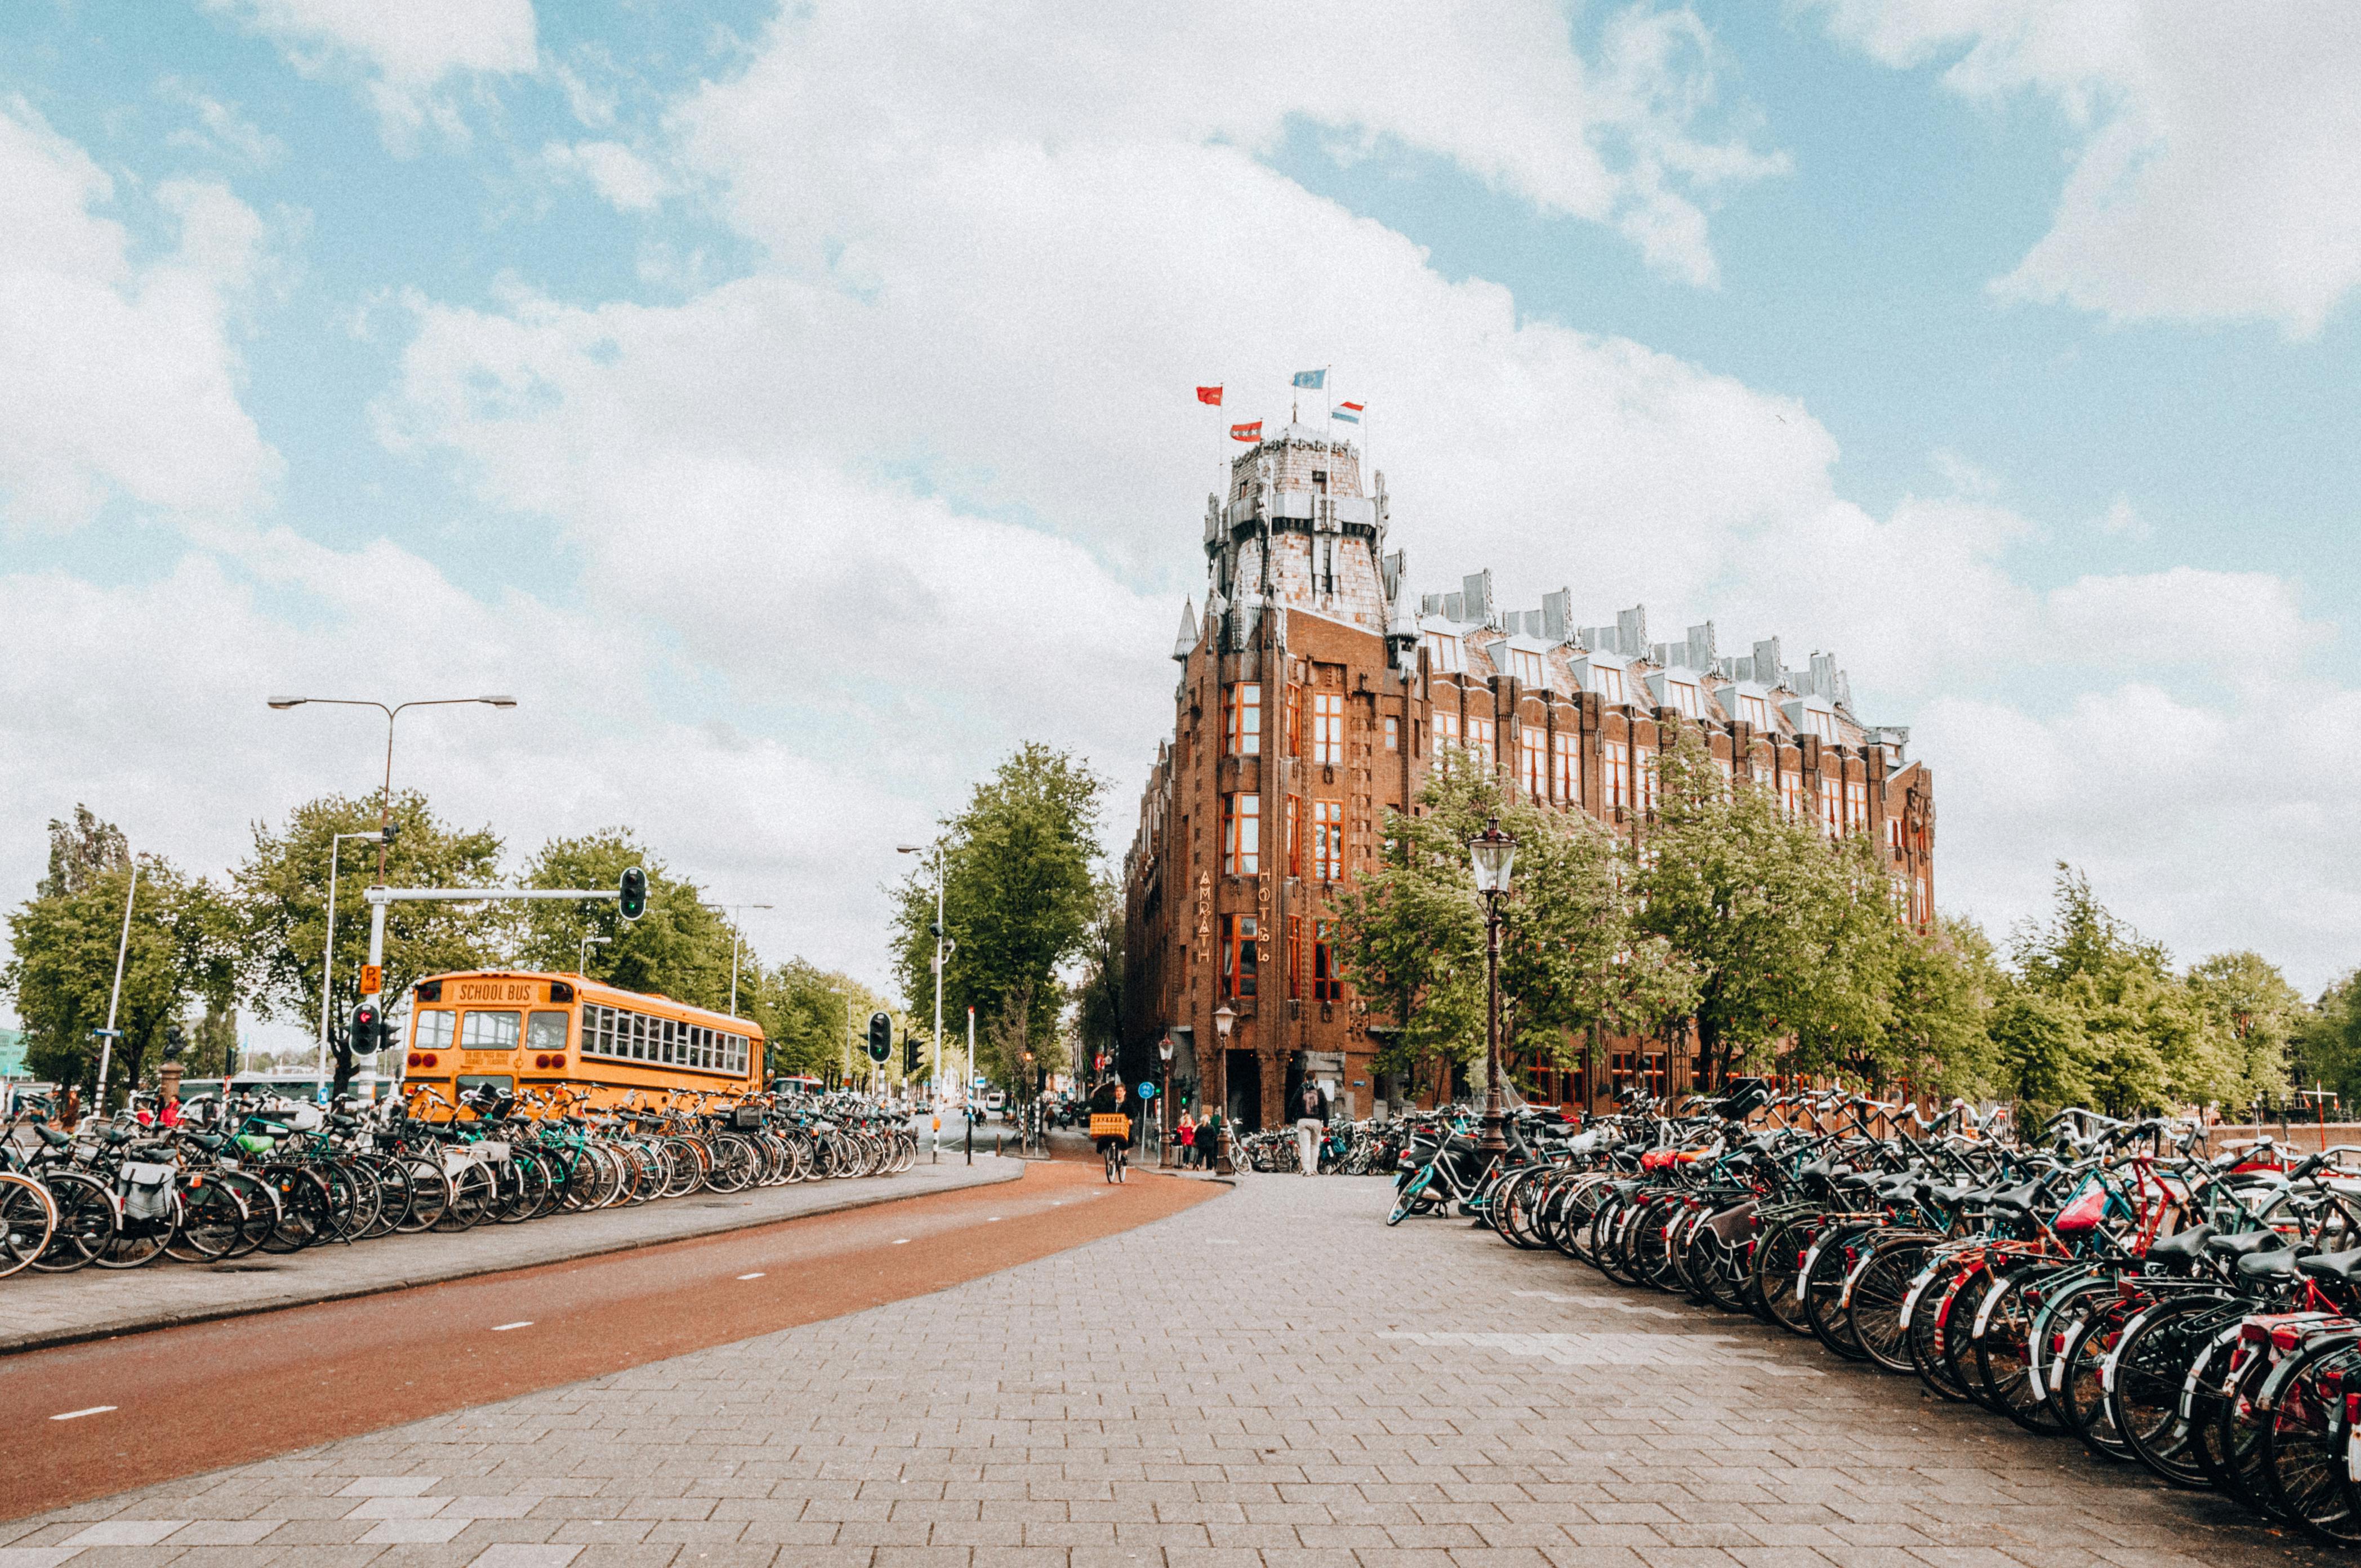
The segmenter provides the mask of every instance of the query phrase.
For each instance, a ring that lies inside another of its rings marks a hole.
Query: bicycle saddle
[[[2269,1229],[2227,1235],[2214,1234],[2202,1244],[2204,1250],[2216,1255],[2235,1258],[2286,1246],[2286,1239]]]
[[[2309,1277],[2331,1279],[2349,1285],[2361,1284],[2361,1279],[2356,1279],[2355,1270],[2361,1266],[2361,1247],[2336,1252],[2307,1255],[2295,1260],[2295,1269]]]
[[[2184,1266],[2195,1263],[2215,1234],[2209,1225],[2201,1223],[2170,1235],[2159,1238],[2151,1243],[2145,1255],[2148,1263]]]
[[[2039,1191],[2041,1183],[2037,1179],[2017,1187],[1993,1191],[1989,1196],[1989,1201],[1994,1207],[2023,1212],[2030,1209]]]
[[[2294,1250],[2283,1247],[2279,1250],[2252,1254],[2237,1258],[2235,1270],[2243,1279],[2257,1280],[2291,1278],[2297,1274],[2300,1259]]]

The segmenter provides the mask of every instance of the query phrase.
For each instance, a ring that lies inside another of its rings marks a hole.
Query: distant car
[[[984,1102],[984,1110],[987,1118],[1002,1114],[1005,1111],[1006,1100],[1005,1093],[1003,1090],[994,1089],[987,1093]]]

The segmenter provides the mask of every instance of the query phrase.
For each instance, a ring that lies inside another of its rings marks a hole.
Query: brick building
[[[1465,578],[1459,592],[1411,598],[1402,551],[1387,551],[1388,499],[1381,473],[1365,489],[1356,446],[1292,424],[1234,460],[1226,496],[1209,497],[1203,533],[1210,579],[1203,619],[1184,606],[1172,657],[1181,665],[1173,736],[1159,746],[1126,859],[1126,1076],[1149,1068],[1160,1039],[1173,1040],[1172,1079],[1246,1126],[1272,1123],[1309,1074],[1357,1117],[1410,1096],[1411,1085],[1374,1070],[1390,1019],[1372,1014],[1337,975],[1327,935],[1334,896],[1380,852],[1385,812],[1414,800],[1440,745],[1469,750],[1530,798],[1592,816],[1640,842],[1653,806],[1651,759],[1686,724],[1700,729],[1724,771],[1773,789],[1787,810],[1880,839],[1914,920],[1931,920],[1932,776],[1905,756],[1907,730],[1858,722],[1846,676],[1828,653],[1789,669],[1774,637],[1725,657],[1708,621],[1675,641],[1650,641],[1643,608],[1622,610],[1611,625],[1576,626],[1565,590],[1522,612],[1495,607],[1489,570]],[[1573,1071],[1511,1064],[1526,1096],[1591,1106],[1630,1081],[1670,1091],[1688,1085],[1693,1055],[1685,1041],[1602,1040]]]

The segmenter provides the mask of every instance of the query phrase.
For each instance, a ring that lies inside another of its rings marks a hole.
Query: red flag
[[[1224,389],[1220,384],[1213,386],[1200,386],[1195,389],[1198,400],[1202,403],[1218,407],[1222,404]]]
[[[1262,422],[1257,421],[1249,423],[1235,424],[1230,427],[1231,439],[1246,443],[1258,442],[1261,438]]]

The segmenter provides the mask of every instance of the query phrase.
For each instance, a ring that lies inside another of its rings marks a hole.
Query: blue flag
[[[1292,386],[1299,389],[1321,389],[1324,388],[1325,368],[1295,372],[1292,378]]]

